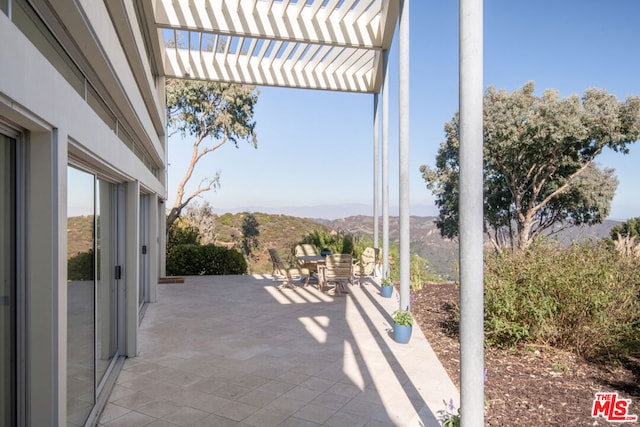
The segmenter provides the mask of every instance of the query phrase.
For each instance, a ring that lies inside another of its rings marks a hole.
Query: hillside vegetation
[[[359,237],[373,238],[373,217],[364,215],[352,216],[334,220],[303,218],[285,215],[268,214],[256,212],[252,214],[257,221],[259,230],[258,249],[254,254],[256,258],[252,263],[252,272],[261,273],[271,273],[271,266],[267,249],[276,248],[282,254],[290,254],[293,248],[302,238],[315,230],[327,232],[343,232]],[[435,225],[436,217],[427,217],[411,216],[410,221],[411,252],[428,261],[429,270],[444,280],[458,280],[458,240],[444,239]],[[246,213],[214,215],[212,229],[214,243],[228,247],[240,244],[242,237],[242,224]],[[571,227],[558,234],[557,238],[562,244],[586,239],[608,237],[610,229],[620,222],[606,220],[604,223],[589,227]],[[389,217],[389,239],[392,244],[399,242],[399,217]]]
[[[268,249],[274,248],[282,255],[289,255],[293,257],[292,249],[308,234],[315,230],[320,230],[328,233],[332,231],[331,227],[309,219],[283,215],[266,214],[257,212],[252,214],[256,220],[259,233],[257,237],[257,249],[252,252],[252,258],[250,268],[252,273],[271,273],[272,269]],[[239,246],[243,237],[242,228],[246,213],[238,213],[236,214],[225,214],[215,217],[213,223],[213,240],[216,245],[231,247]]]

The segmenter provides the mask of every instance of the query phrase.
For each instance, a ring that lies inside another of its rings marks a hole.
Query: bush
[[[167,254],[167,274],[172,276],[177,275],[212,275],[245,274],[247,271],[247,264],[245,259],[239,251],[213,245],[180,244],[173,247]]]
[[[347,233],[342,232],[332,233],[322,230],[315,230],[305,236],[304,236],[300,243],[308,244],[312,244],[319,249],[326,248],[335,254],[350,254],[356,257],[360,255],[360,253],[355,253],[354,248],[354,237]]]
[[[590,359],[617,359],[640,351],[640,259],[622,255],[603,242],[588,241],[565,248],[546,242],[537,243],[522,254],[491,254],[486,257],[485,276],[485,334],[488,344],[500,346],[511,346],[519,342],[544,344],[571,351]]]
[[[79,253],[68,259],[67,264],[68,271],[67,272],[67,279],[73,281],[81,281],[94,280],[94,253],[93,249],[89,249],[88,251]]]
[[[178,245],[184,245],[188,244],[197,245],[200,243],[199,230],[198,228],[190,224],[189,221],[183,218],[178,218],[170,227],[167,234],[167,250],[168,252]]]

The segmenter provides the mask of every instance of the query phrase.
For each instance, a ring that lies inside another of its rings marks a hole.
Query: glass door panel
[[[140,246],[139,267],[139,306],[143,305],[148,299],[148,282],[149,278],[148,269],[148,257],[147,253],[148,243],[148,224],[149,196],[144,194],[140,194],[139,219],[139,242]]]
[[[117,284],[115,274],[115,267],[117,263],[117,234],[118,221],[117,186],[99,178],[97,188],[98,197],[96,212],[97,216],[96,243],[96,290],[97,294],[96,303],[96,379],[99,384],[117,352],[117,316],[118,312],[117,295]]]
[[[0,134],[0,427],[7,427],[15,425],[16,414],[16,308],[15,239],[15,140]]]
[[[95,330],[96,226],[96,199],[95,195],[96,183],[94,175],[68,166],[68,186],[67,225],[68,241],[67,260],[68,266],[67,289],[68,294],[67,311],[67,395],[68,426],[83,425],[95,403]]]

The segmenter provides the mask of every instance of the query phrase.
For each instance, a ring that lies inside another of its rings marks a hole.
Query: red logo
[[[606,392],[608,393],[596,393],[592,409],[592,417],[596,417],[601,416],[609,422],[635,422],[639,419],[637,415],[629,415],[628,413],[631,402],[631,399],[626,399],[618,398],[618,393]]]

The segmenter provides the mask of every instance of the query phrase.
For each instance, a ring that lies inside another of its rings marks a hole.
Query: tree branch
[[[602,151],[602,148],[598,148],[592,154],[587,162],[575,172],[568,177],[564,183],[560,187],[550,194],[537,205],[533,209],[533,213],[536,213],[550,202],[554,198],[558,195],[564,192],[568,189],[572,182],[578,175],[582,174],[593,161],[596,156]]]

